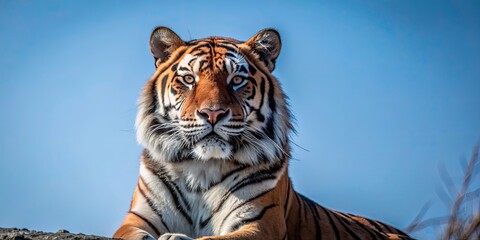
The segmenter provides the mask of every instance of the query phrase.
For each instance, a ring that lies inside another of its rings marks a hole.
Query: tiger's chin
[[[192,151],[194,155],[198,160],[207,161],[214,159],[226,160],[230,158],[232,154],[232,149],[233,149],[232,145],[220,137],[218,136],[208,136],[200,141],[193,147]]]

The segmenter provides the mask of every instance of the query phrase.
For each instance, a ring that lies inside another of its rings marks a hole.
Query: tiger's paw
[[[193,238],[191,238],[186,235],[178,233],[166,233],[161,236],[160,236],[158,240],[193,240]]]

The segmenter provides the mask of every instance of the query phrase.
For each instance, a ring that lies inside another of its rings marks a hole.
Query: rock
[[[23,228],[24,229],[12,228],[0,228],[0,240],[7,240],[5,239],[12,240],[64,240],[62,239],[71,240],[107,240],[112,238],[91,235],[79,234],[74,234],[64,229],[58,230],[57,233],[49,233],[38,231],[30,230]]]

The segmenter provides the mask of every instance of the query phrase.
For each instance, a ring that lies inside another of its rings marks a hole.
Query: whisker
[[[269,137],[269,136],[259,129],[252,125],[248,125],[247,128],[247,129],[252,130],[256,131],[254,132],[260,134],[263,138],[269,140],[270,143],[272,143],[276,150],[282,152],[285,156],[290,157],[290,155],[286,152],[284,150],[278,143]],[[253,137],[257,138],[254,136],[253,136]],[[248,132],[247,130],[246,132]]]

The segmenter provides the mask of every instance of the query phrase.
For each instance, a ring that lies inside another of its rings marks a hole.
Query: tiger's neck
[[[224,176],[236,169],[243,167],[226,161],[218,160],[210,160],[208,161],[188,161],[177,163],[167,163],[164,165],[169,174],[173,180],[177,181],[181,181],[185,184],[186,188],[194,192],[202,192],[207,190],[213,185],[221,181]]]
[[[220,183],[228,177],[237,173],[246,174],[251,174],[260,171],[264,171],[272,168],[276,171],[284,166],[289,159],[284,159],[273,162],[266,162],[252,166],[240,164],[236,161],[212,160],[207,161],[189,160],[180,162],[166,163],[159,162],[155,160],[145,151],[142,155],[142,164],[157,173],[162,175],[167,174],[170,180],[180,183],[189,191],[199,193],[207,191],[212,187]]]

